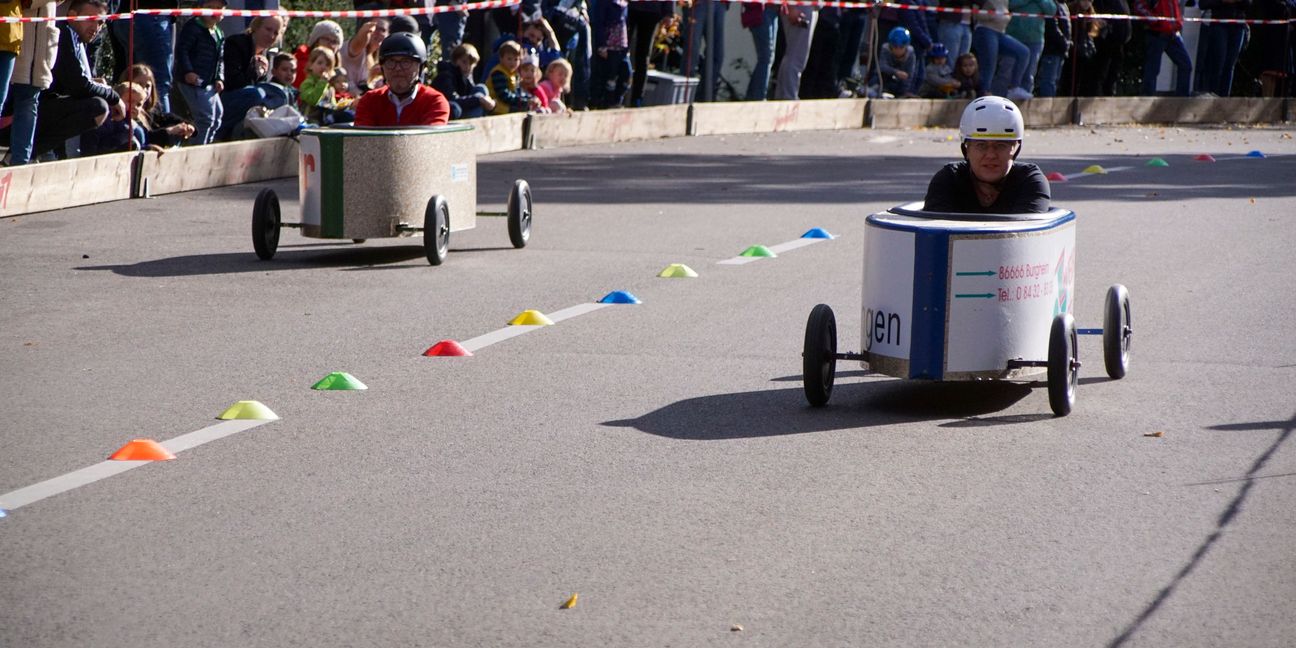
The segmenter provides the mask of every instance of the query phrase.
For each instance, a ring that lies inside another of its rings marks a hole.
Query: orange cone
[[[151,439],[134,439],[112,454],[108,459],[119,461],[160,461],[176,459],[175,455],[166,449],[159,443]]]

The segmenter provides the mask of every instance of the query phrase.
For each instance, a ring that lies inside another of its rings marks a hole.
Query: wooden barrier
[[[132,166],[139,153],[119,153],[62,161],[11,167],[0,167],[0,217],[53,210],[129,198],[132,178]]]
[[[294,139],[281,137],[169,149],[161,154],[150,151],[143,153],[141,193],[156,195],[296,176],[298,172],[298,144]]]
[[[1284,120],[1284,100],[1279,98],[1160,97],[1077,97],[1080,124],[1169,123],[1195,124],[1216,123],[1275,123]]]
[[[505,115],[491,116],[466,120],[464,122],[472,125],[476,131],[476,154],[480,156],[495,153],[515,151],[526,148],[524,140],[524,123],[528,116],[524,113],[514,113]]]
[[[963,110],[968,102],[957,100],[895,99],[875,99],[870,101],[869,108],[870,118],[868,124],[870,128],[952,127],[957,127]]]
[[[687,105],[670,105],[628,109],[576,112],[561,114],[536,115],[532,117],[530,134],[535,148],[554,148],[558,147],[645,140],[686,135]]]
[[[814,130],[857,129],[864,127],[866,107],[870,101],[864,99],[832,99],[824,100],[714,103],[694,104],[693,123],[690,132],[698,136]]]

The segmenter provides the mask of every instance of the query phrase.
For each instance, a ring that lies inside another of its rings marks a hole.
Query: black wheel
[[[532,194],[528,184],[525,180],[517,179],[508,197],[507,215],[509,235],[514,248],[522,248],[526,246],[529,239],[532,224],[533,206]]]
[[[1066,312],[1055,317],[1051,326],[1047,366],[1047,381],[1050,406],[1056,416],[1065,416],[1071,412],[1075,401],[1075,392],[1078,381],[1078,371],[1079,367],[1077,335],[1073,317]]]
[[[255,201],[252,219],[252,235],[255,252],[261,260],[270,260],[275,255],[279,241],[281,220],[279,203],[276,193],[271,188],[266,188],[259,193]]]
[[[825,405],[830,398],[834,381],[837,344],[835,317],[831,308],[825,304],[819,304],[814,307],[807,321],[803,351],[803,379],[805,395],[809,403],[816,407]]]
[[[1107,374],[1111,379],[1121,379],[1126,375],[1129,364],[1129,354],[1132,334],[1131,311],[1128,290],[1123,285],[1115,284],[1110,287],[1106,294],[1104,314],[1103,339],[1104,361]]]
[[[424,245],[427,258],[431,265],[438,266],[442,264],[447,254],[450,229],[448,205],[444,197],[438,195],[429,200],[425,214],[424,227]]]

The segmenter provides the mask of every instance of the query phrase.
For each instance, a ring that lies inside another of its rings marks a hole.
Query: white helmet
[[[1018,107],[1010,100],[995,96],[986,96],[974,100],[965,109],[961,118],[959,127],[962,140],[1022,140],[1024,136],[1024,120]]]

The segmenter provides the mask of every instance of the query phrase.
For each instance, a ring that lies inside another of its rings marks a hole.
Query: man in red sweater
[[[447,124],[450,116],[449,102],[441,92],[421,83],[422,69],[426,59],[426,47],[414,34],[396,33],[385,38],[380,45],[379,58],[385,82],[383,87],[366,92],[357,103],[355,125],[367,127],[419,126]]]

